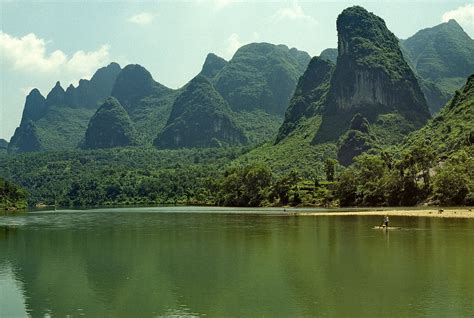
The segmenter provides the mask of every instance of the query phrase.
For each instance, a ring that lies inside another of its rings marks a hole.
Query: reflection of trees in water
[[[452,279],[462,282],[460,288],[471,290],[472,277],[463,277],[466,268],[470,268],[467,259],[454,257],[460,252],[463,257],[469,256],[467,242],[455,242],[456,236],[446,234],[446,226],[442,220],[408,219],[391,220],[404,228],[420,228],[424,231],[400,231],[391,233],[389,243],[383,233],[370,229],[381,219],[369,217],[275,217],[248,215],[126,214],[121,216],[104,215],[86,227],[56,229],[26,226],[11,232],[0,227],[0,250],[7,252],[0,255],[0,262],[10,262],[17,279],[23,283],[27,308],[32,316],[44,316],[47,312],[57,316],[82,313],[97,316],[147,316],[178,312],[184,314],[205,313],[211,316],[226,316],[230,314],[254,316],[310,315],[329,313],[348,314],[363,303],[364,299],[380,297],[380,302],[367,304],[366,313],[397,296],[398,304],[409,303],[413,293],[425,295],[427,285],[420,284],[420,278],[443,277],[442,270],[452,266],[457,270]],[[457,229],[468,231],[474,227],[472,220],[453,222]],[[451,290],[444,279],[433,285],[444,290]],[[419,260],[432,262],[430,268],[419,266]],[[342,297],[347,305],[341,306]]]

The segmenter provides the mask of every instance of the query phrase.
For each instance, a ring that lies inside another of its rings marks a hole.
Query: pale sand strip
[[[367,211],[336,212],[296,212],[293,214],[300,216],[386,216],[384,215],[393,216],[422,217],[450,218],[474,218],[474,211],[468,208],[462,209],[464,208],[454,209],[449,209],[441,211],[439,209],[407,210],[389,210]]]

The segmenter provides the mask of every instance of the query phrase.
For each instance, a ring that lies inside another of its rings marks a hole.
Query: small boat
[[[388,230],[399,230],[403,228],[400,227],[392,227],[388,226],[390,227],[374,226],[373,229]]]

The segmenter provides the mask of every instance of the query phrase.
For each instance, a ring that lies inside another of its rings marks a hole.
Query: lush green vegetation
[[[423,78],[436,81],[440,79],[457,78],[466,78],[474,69],[474,40],[469,37],[455,20],[451,20],[448,22],[439,24],[439,25],[421,30],[411,37],[401,42],[407,56],[417,71]]]
[[[233,118],[233,113],[227,103],[204,76],[199,75],[192,79],[176,99],[174,103],[166,126],[158,136],[154,143],[159,148],[208,147],[220,147],[228,145],[238,145],[247,143],[247,139],[244,134],[242,128],[238,127]]]
[[[406,40],[401,40],[400,45],[406,59],[410,65],[420,77],[420,83],[432,113],[437,113],[446,103],[454,93],[458,89],[463,85],[465,80],[474,70],[474,42],[454,19],[433,27],[424,29],[418,32]]]
[[[10,151],[19,152],[46,150],[63,150],[76,148],[83,138],[89,121],[100,103],[111,94],[112,87],[118,74],[121,70],[120,66],[114,62],[108,66],[97,70],[90,80],[80,80],[78,87],[69,86],[65,92],[58,81],[45,99],[37,89],[32,90],[26,100],[22,121],[11,141]],[[31,137],[35,137],[33,143]],[[34,129],[35,133],[31,134]]]
[[[83,148],[90,149],[104,148],[121,147],[129,146],[137,144],[137,134],[134,126],[125,110],[119,102],[114,97],[109,97],[99,108],[90,121],[87,130],[86,130]]]
[[[22,189],[13,183],[6,181],[2,178],[0,178],[0,210],[13,210],[25,208],[27,204],[26,201],[26,192]]]
[[[137,148],[116,148],[104,150],[47,152],[41,153],[30,153],[2,156],[0,163],[0,176],[25,188],[29,194],[28,201],[31,206],[40,203],[47,205],[74,206],[133,204],[213,204],[214,200],[207,184],[220,177],[225,164],[238,157],[246,149],[238,148],[165,150],[160,151],[152,148]]]
[[[306,68],[310,58],[307,53],[281,45],[275,45],[267,43],[253,43],[241,47],[232,58],[215,77],[214,83],[217,90],[229,104],[234,111],[249,111],[260,109],[268,113],[283,116],[298,79]]]
[[[456,92],[451,101],[442,109],[440,113],[421,129],[410,135],[406,143],[407,147],[425,140],[435,150],[438,155],[449,154],[458,149],[465,146],[474,144],[474,74],[468,78],[466,83],[462,89]]]
[[[446,204],[473,204],[474,74],[437,116],[420,129],[430,115],[415,76],[403,58],[396,39],[380,18],[360,7],[351,7],[342,12],[337,21],[341,54],[336,65],[324,58],[313,58],[299,80],[291,102],[289,97],[309,59],[306,53],[265,43],[243,46],[229,62],[210,53],[200,74],[180,90],[171,90],[154,81],[148,71],[139,65],[128,65],[117,76],[117,66],[112,68],[117,79],[113,87],[106,67],[99,72],[107,84],[101,86],[97,78],[64,91],[58,83],[46,99],[34,90],[28,97],[23,120],[9,147],[19,152],[55,149],[54,144],[73,148],[85,134],[85,148],[101,148],[140,145],[136,147],[80,151],[55,151],[9,156],[0,148],[0,176],[25,188],[28,192],[28,204],[77,206],[132,204],[201,204],[243,206],[293,205],[356,206],[412,205],[424,202]],[[111,90],[118,100],[110,99],[90,118],[95,110],[90,96],[101,97],[85,90],[86,85],[102,87],[100,91]],[[439,78],[439,83],[454,86],[454,78]],[[156,135],[155,145],[160,148],[180,148],[176,150],[157,150],[151,147],[151,141]],[[289,103],[284,120],[277,134],[283,107]],[[81,98],[88,100],[84,107],[78,106],[80,90],[86,92]],[[423,80],[424,86],[433,84]],[[335,54],[330,50],[324,54]]]
[[[429,122],[426,126],[410,135],[403,145],[377,155],[369,155],[365,154],[356,158],[355,163],[347,169],[340,175],[336,195],[342,205],[413,205],[427,200],[434,203],[447,204],[474,204],[473,196],[474,190],[474,116],[473,112],[474,100],[474,75],[471,75],[463,89],[457,92],[451,102],[442,109],[441,113]]]
[[[70,86],[65,91],[58,82],[45,99],[37,89],[32,90],[26,101],[22,121],[12,140],[9,152],[51,151],[76,149],[81,146],[90,120],[98,108],[109,95],[115,97],[125,109],[136,130],[136,143],[146,146],[152,145],[158,135],[168,135],[171,131],[169,126],[177,117],[170,117],[174,102],[187,89],[188,100],[192,94],[189,90],[194,87],[196,91],[194,95],[201,96],[201,108],[212,108],[216,105],[204,105],[202,87],[189,83],[184,88],[175,90],[166,87],[155,81],[147,70],[139,65],[128,65],[122,69],[114,62],[109,66],[99,69],[90,80],[81,80],[78,87]],[[272,139],[282,120],[283,113],[299,77],[305,68],[310,58],[307,53],[281,45],[274,45],[266,43],[253,43],[240,48],[230,63],[212,53],[207,56],[200,75],[210,81],[212,88],[208,89],[214,92],[212,100],[220,99],[217,104],[229,104],[233,111],[237,112],[235,119],[217,118],[232,126],[240,126],[237,130],[243,129],[244,136],[239,132],[230,136],[215,138],[214,146],[249,142],[258,144]],[[180,117],[180,124],[174,123],[171,134],[188,134],[190,125],[184,124]],[[216,122],[215,111],[201,113],[200,123]],[[210,145],[205,137],[206,141],[200,142],[195,146]],[[196,128],[216,128],[211,125],[202,125]],[[111,120],[111,126],[122,125]],[[189,147],[195,144],[184,143]],[[93,147],[102,147],[100,143]]]
[[[158,134],[165,126],[169,116],[173,102],[181,90],[172,90],[157,82],[153,79],[149,71],[139,65],[127,65],[118,76],[111,93],[121,104],[125,108],[137,131],[140,144],[147,145],[151,145]]]
[[[0,154],[5,154],[7,152],[8,148],[8,142],[4,139],[0,139]]]
[[[474,205],[474,189],[474,147],[464,148],[452,154],[444,161],[439,162],[433,151],[429,146],[421,145],[403,153],[401,159],[393,159],[390,154],[384,152],[380,155],[362,155],[356,158],[354,164],[342,172],[338,179],[335,195],[341,206],[408,206],[426,202],[432,204],[459,205]]]
[[[279,130],[276,140],[278,143],[295,130],[300,123],[306,119],[321,113],[321,109],[326,100],[326,95],[329,90],[329,85],[332,74],[334,70],[334,66],[331,62],[319,57],[315,57],[311,59],[306,70],[299,80],[292,98],[286,111],[284,121]]]

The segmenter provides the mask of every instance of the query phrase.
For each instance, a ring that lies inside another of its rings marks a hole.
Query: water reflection
[[[474,258],[473,239],[474,222],[470,220],[449,220],[395,217],[390,221],[403,229],[396,231],[378,231],[371,228],[380,222],[379,217],[306,217],[206,214],[106,213],[50,213],[1,218],[0,235],[0,279],[16,283],[18,293],[0,299],[0,309],[7,305],[18,315],[45,316],[85,315],[122,317],[139,316],[270,316],[274,317],[327,315],[336,316],[363,316],[380,314],[380,308],[389,308],[401,316],[426,315],[461,316],[473,313],[474,275],[469,271]]]

